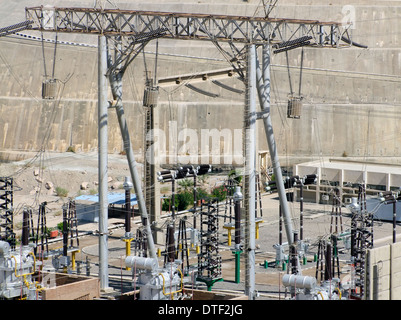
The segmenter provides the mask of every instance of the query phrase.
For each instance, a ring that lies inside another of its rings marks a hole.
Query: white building
[[[303,187],[303,197],[305,201],[310,201],[318,203],[332,203],[332,196],[336,186],[339,188],[343,204],[351,203],[351,197],[358,197],[358,187],[360,183],[366,183],[366,191],[367,195],[375,196],[380,192],[392,190],[398,190],[401,186],[401,165],[368,162],[364,161],[356,161],[344,159],[331,159],[328,158],[294,165],[293,174],[302,177],[308,174],[317,174],[318,177],[316,185],[308,185]],[[299,188],[294,188],[294,200],[299,194]]]

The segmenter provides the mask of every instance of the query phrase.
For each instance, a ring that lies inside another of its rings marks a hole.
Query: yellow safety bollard
[[[72,270],[75,270],[76,268],[76,253],[78,253],[81,251],[79,250],[75,250],[77,251],[73,251],[71,255],[72,261]]]
[[[130,244],[133,239],[131,238],[129,239],[123,239],[124,243],[125,241],[126,247],[126,256],[130,256],[131,252],[131,246]],[[129,267],[124,268],[127,270],[131,270],[131,268]]]
[[[231,246],[232,237],[231,232],[232,229],[235,229],[235,227],[227,226],[222,227],[225,229],[227,229],[228,241],[228,246]]]

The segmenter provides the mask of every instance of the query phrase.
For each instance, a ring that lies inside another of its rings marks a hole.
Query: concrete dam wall
[[[288,51],[288,61],[285,54],[272,54],[271,111],[275,136],[282,166],[324,156],[343,157],[400,157],[400,88],[401,60],[399,24],[401,13],[401,5],[396,1],[338,1],[327,4],[317,0],[305,1],[290,0],[278,3],[270,16],[286,18],[313,19],[324,21],[353,21],[352,40],[369,47],[365,49],[356,47],[337,49],[310,48],[305,47],[301,82],[301,49]],[[32,37],[12,36],[0,37],[0,151],[6,161],[8,151],[36,151],[42,148],[51,151],[65,152],[71,145],[78,153],[97,150],[97,37],[66,34],[57,34],[59,42],[56,48],[53,42],[40,41],[41,33],[21,32]],[[212,163],[216,164],[231,161],[241,165],[243,113],[245,101],[244,84],[235,76],[223,76],[215,79],[236,91],[229,91],[213,83],[213,79],[184,81],[179,84],[172,82],[160,86],[154,126],[158,131],[158,151],[173,162],[202,162],[207,149]],[[211,42],[175,41],[160,38],[158,45],[157,78],[161,79],[188,74],[195,75],[217,70],[229,69],[230,65]],[[154,76],[156,44],[153,40],[129,67],[123,79],[124,105],[134,149],[140,161],[143,156],[144,134],[142,101],[147,72]],[[139,1],[116,1],[117,6],[122,9],[221,14],[228,15],[262,15],[263,11],[256,0],[227,2],[221,1],[150,1],[144,4]],[[93,7],[93,1],[67,1],[22,1],[6,4],[0,9],[1,25],[5,26],[24,21],[24,7],[46,4],[67,7]],[[109,153],[120,153],[123,148],[115,110],[109,109]],[[286,117],[288,96],[291,92],[298,93],[300,85],[303,102],[301,119],[291,119]],[[57,97],[53,100],[42,100],[42,82],[53,74],[57,81]],[[258,124],[258,150],[268,150],[262,124]],[[196,92],[185,84],[190,84],[213,96]],[[53,40],[56,34],[44,33],[43,38]],[[222,159],[222,154],[231,154],[232,158]],[[86,45],[72,45],[72,42]]]

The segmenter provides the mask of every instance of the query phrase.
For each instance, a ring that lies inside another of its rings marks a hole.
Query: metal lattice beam
[[[125,36],[133,36],[151,32],[162,29],[166,31],[164,38],[191,40],[210,40],[222,42],[263,44],[267,42],[278,43],[306,36],[312,36],[310,46],[322,46],[337,47],[341,45],[350,46],[343,38],[350,40],[347,29],[342,27],[340,23],[332,22],[322,22],[314,20],[285,19],[273,18],[219,15],[157,12],[87,8],[58,8],[41,6],[37,7],[26,8],[26,19],[33,22],[32,30],[81,33],[86,34],[102,34],[108,36],[120,35]]]

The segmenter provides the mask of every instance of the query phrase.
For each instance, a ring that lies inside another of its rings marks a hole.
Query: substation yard
[[[257,249],[255,255],[255,285],[258,292],[258,300],[268,300],[287,299],[289,295],[282,283],[282,276],[290,271],[288,265],[280,265],[274,266],[276,255],[273,245],[279,242],[278,198],[276,194],[265,194],[263,198],[263,214],[262,221],[259,225],[259,236],[256,242]],[[125,257],[125,242],[120,239],[124,236],[124,218],[110,218],[109,223],[110,234],[109,241],[109,280],[112,291],[105,293],[100,293],[101,298],[116,299],[128,294],[133,299],[133,283],[132,270],[127,270],[124,263]],[[329,234],[331,219],[331,205],[304,203],[304,239],[311,244],[301,267],[302,275],[315,277],[317,265],[315,258],[318,250],[317,245],[318,239]],[[229,294],[244,297],[245,283],[245,254],[241,253],[240,282],[236,284],[235,273],[234,240],[228,247],[228,234],[226,229],[220,228],[219,237],[219,246],[222,259],[222,281],[215,282],[211,291],[222,295]],[[80,239],[80,251],[76,256],[76,260],[81,262],[80,274],[85,275],[87,257],[90,262],[90,276],[95,278],[98,274],[98,238],[95,233],[98,228],[97,223],[86,223],[79,225]],[[374,227],[375,233],[375,247],[391,243],[392,224],[387,222],[376,222]],[[350,263],[349,250],[342,250],[343,245],[339,243],[341,280],[347,280],[350,276]],[[189,282],[185,286],[185,291],[190,297],[192,290],[207,290],[206,284],[198,281],[194,284]],[[342,216],[344,231],[350,227],[350,215],[344,208]],[[192,267],[197,265],[197,255],[194,248],[190,248],[189,263]],[[51,241],[49,248],[59,248],[62,244],[61,237]],[[139,224],[139,218],[135,217],[132,225],[134,233]],[[165,245],[163,243],[155,245],[161,251],[165,251]],[[296,213],[300,203],[291,203]],[[164,256],[160,256],[158,265],[163,265]],[[184,213],[178,217],[186,215],[190,221],[191,213]],[[224,218],[221,218],[220,226],[224,226]],[[73,274],[77,273],[77,269],[68,271]],[[287,240],[283,231],[283,243]]]

